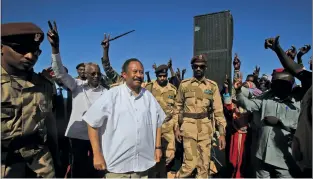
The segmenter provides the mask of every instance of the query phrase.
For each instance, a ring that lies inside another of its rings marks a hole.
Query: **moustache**
[[[143,82],[142,81],[144,80],[139,78],[135,78],[132,80],[137,81]]]

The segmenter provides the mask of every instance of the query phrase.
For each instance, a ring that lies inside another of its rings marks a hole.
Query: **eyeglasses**
[[[161,78],[162,77],[167,78],[167,75],[159,75],[157,76]]]
[[[93,77],[97,75],[98,76],[102,76],[102,74],[100,73],[95,72],[91,73],[87,73],[92,76],[93,76]]]
[[[23,45],[12,43],[3,43],[3,44],[8,46],[14,50],[16,52],[20,54],[24,55],[28,53],[34,53],[32,54],[39,57],[42,52],[43,51],[39,49],[39,46],[35,46],[33,45],[29,46]]]
[[[199,69],[197,68],[204,69],[207,67],[205,65],[192,65],[193,70],[194,69]]]

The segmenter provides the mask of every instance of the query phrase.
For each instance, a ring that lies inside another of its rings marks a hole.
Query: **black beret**
[[[191,60],[191,64],[195,63],[196,62],[202,62],[206,63],[207,61],[204,55],[196,55],[198,56],[194,56]]]
[[[20,45],[22,44],[29,45],[40,45],[44,38],[44,34],[42,30],[36,25],[32,23],[27,22],[23,22],[21,23],[10,23],[2,24],[1,27],[1,39],[3,43],[12,43]]]
[[[167,73],[168,67],[167,65],[163,64],[159,66],[158,66],[155,71],[156,74],[161,73]]]
[[[77,65],[76,68],[77,69],[82,66],[85,67],[85,63],[81,63]]]

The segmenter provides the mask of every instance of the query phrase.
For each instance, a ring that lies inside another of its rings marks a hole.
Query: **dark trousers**
[[[58,166],[58,172],[56,172],[56,177],[59,178],[64,178],[67,172],[68,167],[70,164],[70,147],[69,138],[65,137],[59,137],[58,140],[59,148],[60,162],[61,166]],[[71,178],[70,174],[69,176],[68,174],[67,178]]]
[[[70,140],[72,157],[71,162],[71,177],[74,178],[93,178],[97,177],[98,173],[97,170],[94,169],[93,164],[93,157],[92,148],[89,140],[83,140],[71,138]]]

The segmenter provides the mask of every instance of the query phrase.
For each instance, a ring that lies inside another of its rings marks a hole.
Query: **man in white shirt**
[[[88,123],[88,132],[94,155],[94,167],[99,170],[106,170],[110,171],[106,175],[107,178],[148,178],[148,170],[154,166],[156,162],[159,162],[162,155],[161,148],[161,126],[166,116],[164,112],[156,100],[150,92],[141,87],[144,77],[144,71],[142,63],[137,59],[132,58],[126,61],[123,66],[122,75],[125,80],[125,84],[120,85],[110,89],[91,106],[82,119]]]
[[[97,99],[107,90],[100,85],[100,81],[101,75],[99,66],[97,64],[89,63],[85,64],[85,72],[87,81],[83,81],[79,79],[75,79],[66,72],[64,67],[62,63],[59,51],[59,39],[56,25],[55,23],[53,28],[50,23],[50,29],[48,33],[48,39],[51,45],[52,49],[52,68],[54,72],[56,78],[60,80],[72,93],[72,111],[69,123],[66,130],[65,136],[69,137],[71,145],[72,153],[71,177],[76,178],[85,178],[96,177],[96,171],[92,168],[92,164],[88,162],[92,160],[92,154],[91,145],[88,136],[87,124],[82,119],[83,115],[91,105]]]

